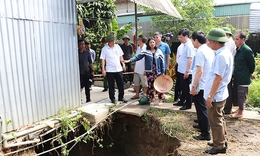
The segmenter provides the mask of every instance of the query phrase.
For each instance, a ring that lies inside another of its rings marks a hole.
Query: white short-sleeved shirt
[[[236,52],[236,46],[234,40],[233,41],[232,37],[230,37],[228,42],[225,43],[225,45],[230,52],[232,53],[233,57],[235,56]]]
[[[220,85],[218,89],[213,98],[213,102],[220,102],[224,100],[229,96],[227,86],[231,79],[232,73],[233,61],[233,57],[229,50],[225,46],[215,51],[215,57],[207,77],[204,89],[204,98],[207,99],[207,97],[208,97],[214,81],[216,75],[218,75],[222,77],[222,80]]]
[[[106,64],[105,63],[105,68],[106,72],[119,72],[123,71],[123,69],[120,62],[120,56],[122,56],[124,54],[121,48],[118,44],[115,44],[113,48],[110,48],[107,43],[102,49],[100,59],[101,59],[105,60]]]
[[[181,56],[184,45],[182,42],[178,47],[177,49],[176,58],[176,59],[177,64],[180,56]]]
[[[195,54],[195,50],[191,41],[189,41],[191,40],[187,41],[184,45],[181,56],[179,57],[178,62],[178,72],[182,73],[183,75],[186,72],[187,64],[189,58],[193,58]],[[189,68],[189,74],[191,74],[191,70]]]
[[[140,59],[142,60],[136,61],[134,72],[136,73],[143,74],[145,70],[145,58]],[[147,46],[144,44],[142,48],[140,46],[137,48],[136,55],[138,55],[141,51],[145,51]]]
[[[196,54],[195,58],[196,57],[194,65],[195,65],[194,70],[192,72],[192,85],[197,71],[197,66],[202,67],[203,69],[203,74],[201,79],[199,83],[199,86],[200,90],[204,90],[206,79],[207,76],[212,65],[214,57],[215,57],[214,51],[205,44],[202,44],[197,50]]]

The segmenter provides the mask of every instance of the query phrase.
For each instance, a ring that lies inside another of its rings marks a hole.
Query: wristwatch
[[[214,98],[210,95],[208,95],[208,98],[210,99]]]

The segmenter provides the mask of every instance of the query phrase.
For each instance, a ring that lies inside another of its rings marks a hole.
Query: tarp
[[[182,19],[181,15],[179,13],[172,3],[171,0],[130,0],[133,2],[142,6],[144,6],[155,10],[163,13],[169,15],[173,16],[177,18]]]

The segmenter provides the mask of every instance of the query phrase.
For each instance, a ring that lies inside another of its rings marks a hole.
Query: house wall
[[[3,132],[11,131],[20,127],[43,119],[55,115],[61,109],[76,107],[80,105],[80,92],[77,48],[76,11],[75,0],[11,0],[1,0],[0,3],[0,91],[0,114],[3,125]],[[6,123],[11,120],[10,124]]]

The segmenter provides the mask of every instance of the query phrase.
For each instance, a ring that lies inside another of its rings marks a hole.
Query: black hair
[[[144,35],[139,35],[138,38],[140,38],[143,43],[146,43],[147,39]]]
[[[186,36],[190,37],[189,30],[186,28],[181,29],[178,33],[178,35]]]
[[[242,31],[240,30],[235,33],[238,34],[239,34],[239,38],[242,39],[246,39],[246,34]]]
[[[88,45],[91,43],[89,41],[85,41],[85,44]]]
[[[86,41],[82,38],[79,38],[78,41],[78,43],[85,41],[84,42]]]
[[[154,38],[149,38],[147,42],[147,48],[145,49],[150,50],[151,50],[151,48],[149,44],[150,41],[153,40],[155,41]],[[154,49],[157,50],[157,47],[155,45]]]
[[[191,38],[195,41],[197,39],[200,44],[205,44],[206,42],[206,37],[205,39],[206,35],[203,31],[196,31],[192,34]]]

